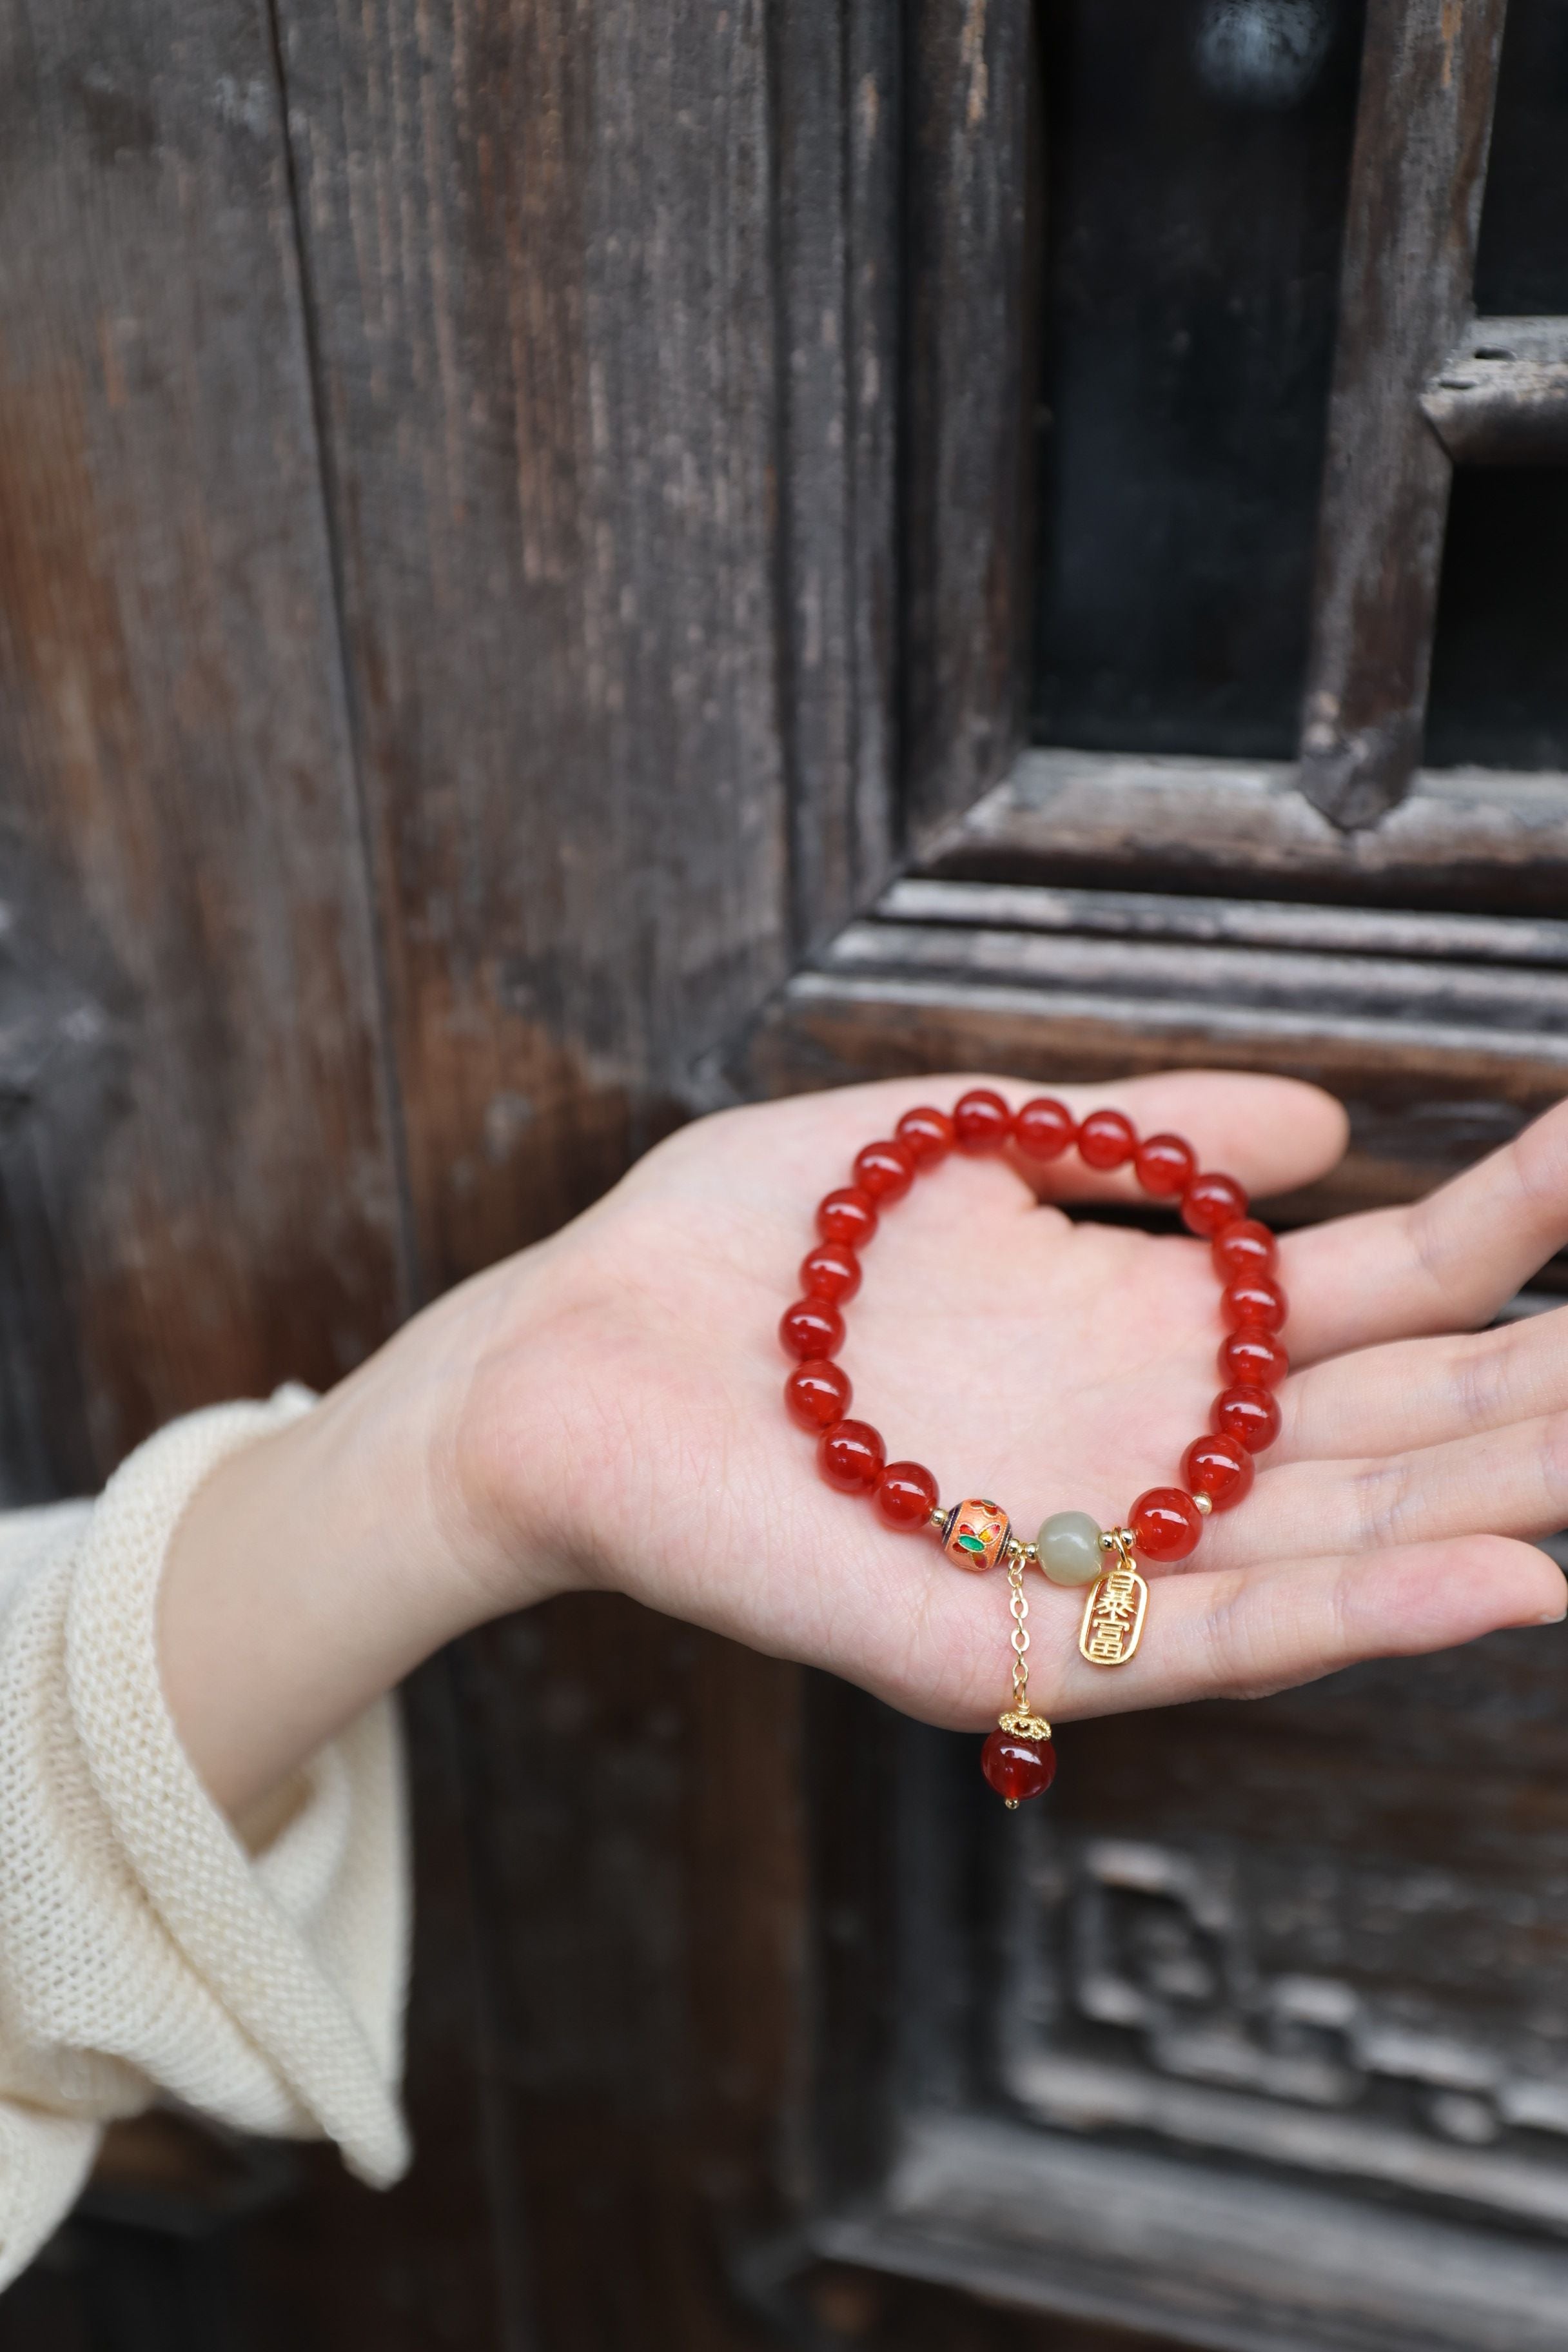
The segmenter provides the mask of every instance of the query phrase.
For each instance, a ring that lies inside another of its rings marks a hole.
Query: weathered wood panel
[[[132,10],[76,1],[8,12],[0,37],[0,760],[5,934],[0,961],[6,1473],[13,1493],[91,1486],[147,1428],[179,1410],[300,1375],[326,1386],[389,1331],[415,1286],[398,1203],[395,1141],[281,117],[266,13],[243,0]],[[203,2236],[201,2180],[146,2232],[99,2216],[73,2273],[95,2327],[171,2347],[199,2308],[226,2328],[246,2276],[281,2335],[325,2343],[338,2281],[387,2343],[428,2343],[460,2315],[467,2342],[499,2342],[479,2078],[481,2034],[459,1801],[429,1701],[440,1670],[414,1695],[422,1872],[411,2085],[420,2165],[391,2200],[368,2199],[322,2154],[310,2200],[289,2198],[220,2259]]]
[[[1454,464],[1548,466],[1568,463],[1568,319],[1544,318],[1477,318],[1421,394],[1421,409]]]
[[[1506,0],[1370,0],[1347,220],[1301,747],[1301,786],[1314,804],[1347,829],[1372,824],[1404,794],[1419,760],[1449,479],[1449,460],[1421,415],[1419,397],[1462,330],[1470,304],[1482,193]]]
[[[78,1],[10,12],[0,33],[5,173],[0,246],[0,747],[16,920],[6,975],[17,1008],[55,1030],[28,1074],[14,1075],[6,1155],[26,1199],[21,1223],[54,1257],[47,1279],[34,1263],[21,1295],[45,1359],[69,1328],[99,1475],[159,1418],[213,1395],[261,1391],[288,1372],[330,1381],[390,1328],[399,1293],[397,1219],[371,941],[296,277],[286,166],[263,22],[250,5],[216,0],[183,23]]]
[[[774,374],[768,89],[762,11],[517,0],[437,8],[401,0],[353,14],[284,0],[283,57],[348,619],[349,657],[388,952],[395,1054],[412,1118],[409,1167],[425,1281],[435,1287],[554,1226],[602,1187],[671,1117],[686,1064],[784,968],[789,936],[788,824],[774,669]]]
[[[1029,8],[1020,0],[926,0],[910,14],[908,92],[910,149],[906,218],[909,321],[903,536],[906,580],[903,779],[909,830],[916,841],[973,801],[1004,773],[1020,738],[1028,524],[1024,478],[1029,375],[1028,291],[1024,263],[1031,198],[1033,79]]]
[[[1568,780],[1557,774],[1463,770],[1421,772],[1407,796],[1375,829],[1344,832],[1303,801],[1288,765],[1062,751],[1024,753],[1005,782],[937,837],[920,870],[944,877],[1058,883],[1094,887],[1151,887],[1379,907],[1489,909],[1504,916],[1560,913],[1568,901]]]
[[[772,11],[770,56],[780,352],[778,419],[781,719],[789,781],[795,944],[816,945],[868,900],[888,875],[894,845],[898,601],[894,490],[898,408],[902,110],[901,16],[842,0]]]

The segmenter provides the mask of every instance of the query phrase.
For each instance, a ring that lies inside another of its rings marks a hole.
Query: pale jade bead
[[[1069,1509],[1051,1515],[1041,1525],[1037,1541],[1040,1566],[1047,1580],[1061,1586],[1085,1585],[1097,1580],[1103,1572],[1107,1562],[1101,1548],[1101,1529],[1086,1512]]]

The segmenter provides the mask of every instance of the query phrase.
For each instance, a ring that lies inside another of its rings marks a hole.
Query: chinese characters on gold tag
[[[1088,1663],[1104,1666],[1119,1666],[1129,1663],[1137,1650],[1142,1629],[1148,1597],[1147,1585],[1124,1554],[1091,1588],[1084,1610],[1079,1642],[1079,1653]]]

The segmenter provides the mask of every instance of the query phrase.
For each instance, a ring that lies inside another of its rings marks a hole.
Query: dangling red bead
[[[1075,1140],[1078,1130],[1068,1108],[1059,1101],[1050,1097],[1037,1097],[1023,1105],[1015,1120],[1015,1140],[1022,1155],[1032,1161],[1044,1163],[1058,1158]]]
[[[877,1229],[877,1211],[869,1195],[859,1187],[846,1187],[829,1193],[819,1202],[816,1214],[816,1228],[823,1240],[859,1248],[871,1239]]]
[[[885,1447],[879,1433],[867,1423],[846,1419],[826,1433],[818,1444],[818,1465],[826,1480],[844,1492],[868,1492],[874,1488],[885,1465]]]
[[[1234,1328],[1250,1328],[1277,1332],[1285,1320],[1289,1304],[1280,1286],[1265,1276],[1252,1275],[1231,1282],[1222,1294],[1221,1311],[1225,1320]]]
[[[1152,1561],[1169,1562],[1187,1558],[1197,1547],[1204,1520],[1189,1495],[1175,1487],[1159,1487],[1140,1496],[1127,1517],[1138,1552]]]
[[[845,1332],[843,1319],[837,1307],[821,1297],[799,1299],[785,1310],[779,1326],[780,1339],[786,1351],[803,1360],[834,1357],[844,1343]]]
[[[981,1753],[981,1769],[989,1785],[1011,1805],[1045,1794],[1055,1776],[1057,1759],[1053,1742],[1047,1738],[1036,1740],[998,1727],[987,1737]]]
[[[952,1150],[955,1139],[954,1122],[950,1115],[929,1106],[920,1106],[904,1114],[897,1123],[895,1136],[910,1153],[919,1170],[932,1168]]]
[[[1167,1198],[1183,1194],[1196,1168],[1196,1157],[1191,1146],[1181,1137],[1162,1132],[1138,1144],[1134,1158],[1135,1171],[1142,1188],[1154,1197]]]
[[[1182,1475],[1193,1495],[1206,1495],[1214,1510],[1224,1511],[1242,1501],[1253,1484],[1256,1466],[1251,1454],[1236,1438],[1221,1433],[1201,1436],[1189,1445],[1183,1458]]]
[[[953,1116],[958,1149],[970,1155],[979,1156],[998,1151],[1007,1143],[1013,1130],[1013,1116],[1005,1101],[992,1089],[977,1088],[965,1093],[956,1104]]]
[[[784,1388],[786,1406],[798,1425],[816,1433],[832,1428],[846,1416],[853,1391],[847,1376],[837,1364],[823,1358],[802,1362],[789,1374]]]
[[[1137,1141],[1135,1131],[1125,1116],[1112,1109],[1100,1109],[1091,1112],[1080,1124],[1078,1135],[1079,1154],[1085,1165],[1099,1172],[1106,1172],[1121,1166],[1133,1157]]]
[[[853,1171],[855,1183],[879,1205],[898,1201],[909,1191],[915,1174],[915,1159],[905,1143],[890,1140],[878,1140],[864,1148],[857,1156]]]
[[[1226,1283],[1257,1274],[1268,1275],[1277,1261],[1277,1242],[1268,1228],[1255,1219],[1242,1218],[1222,1226],[1213,1238],[1211,1254],[1215,1268],[1222,1282]]]
[[[1270,1387],[1277,1386],[1289,1370],[1289,1356],[1276,1337],[1257,1326],[1247,1325],[1226,1335],[1218,1352],[1219,1368],[1227,1383]]]
[[[1254,1455],[1267,1449],[1279,1433],[1280,1412],[1274,1396],[1266,1389],[1238,1384],[1220,1393],[1215,1399],[1212,1415],[1215,1430],[1233,1436]]]
[[[805,1255],[799,1268],[799,1280],[804,1296],[825,1299],[835,1306],[853,1297],[861,1284],[861,1268],[855,1252],[845,1244],[820,1244]]]
[[[887,1465],[877,1484],[875,1497],[880,1515],[889,1525],[903,1531],[912,1531],[927,1526],[938,1501],[937,1483],[931,1473],[918,1463],[902,1461]]]

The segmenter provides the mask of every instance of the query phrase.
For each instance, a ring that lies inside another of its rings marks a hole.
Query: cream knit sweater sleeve
[[[155,1614],[163,1555],[184,1503],[222,1456],[311,1406],[309,1391],[287,1388],[265,1403],[228,1403],[170,1425],[125,1461],[98,1500],[0,1516],[0,2286],[13,2279],[69,2207],[89,2171],[103,2123],[165,2099],[253,2132],[335,2138],[353,2170],[377,2186],[395,2179],[407,2158],[397,2098],[408,1924],[405,1811],[397,1720],[390,1699],[374,1706],[310,1764],[271,1836],[250,1846],[207,1797],[180,1745],[163,1701],[156,1661]]]

